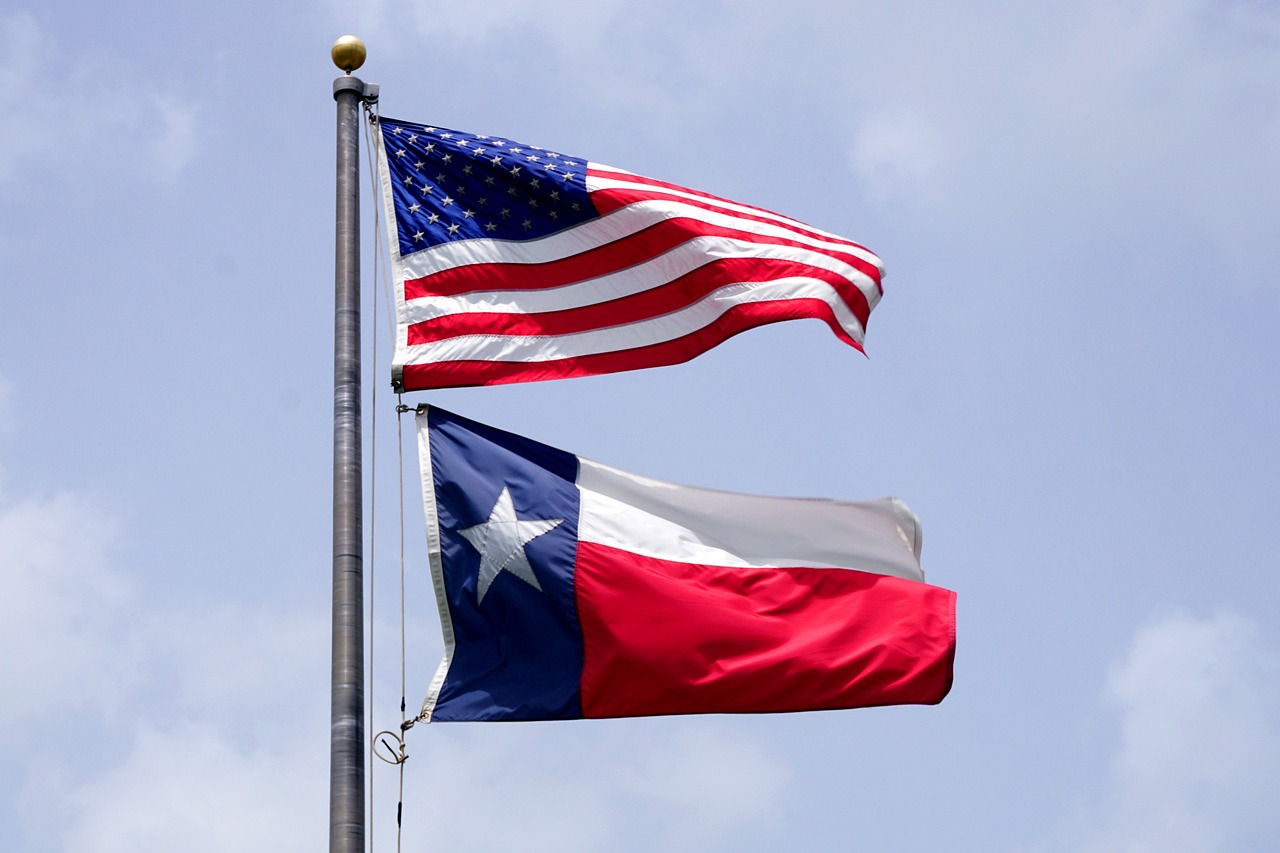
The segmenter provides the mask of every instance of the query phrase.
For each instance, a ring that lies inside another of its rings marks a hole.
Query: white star
[[[509,489],[504,486],[486,522],[458,531],[480,554],[481,559],[477,575],[477,603],[481,603],[490,586],[502,571],[508,571],[541,592],[542,588],[529,562],[524,545],[561,524],[564,519],[540,519],[518,520]]]

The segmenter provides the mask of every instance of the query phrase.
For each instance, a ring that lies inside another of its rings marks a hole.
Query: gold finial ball
[[[331,53],[334,64],[340,69],[349,74],[362,66],[366,58],[366,49],[364,43],[357,37],[350,35],[344,35],[334,42]]]

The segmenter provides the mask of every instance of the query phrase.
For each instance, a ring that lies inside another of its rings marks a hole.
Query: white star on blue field
[[[491,584],[505,571],[541,591],[541,586],[524,550],[525,544],[562,523],[563,519],[535,519],[521,520],[517,518],[509,488],[504,486],[486,522],[458,531],[481,555],[477,581],[477,601],[481,604]]]

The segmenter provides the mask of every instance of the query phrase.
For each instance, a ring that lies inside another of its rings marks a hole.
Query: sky
[[[707,487],[771,495],[904,499],[923,520],[926,577],[959,594],[955,688],[940,705],[799,714],[418,727],[408,734],[403,849],[567,851],[1000,851],[1042,853],[1268,851],[1280,848],[1280,642],[1277,538],[1275,328],[1280,318],[1280,4],[1266,0],[1049,0],[1040,4],[586,0],[200,2],[16,0],[0,9],[0,41],[9,46],[0,107],[0,765],[0,849],[20,851],[320,850],[327,836],[334,161],[331,42],[353,32],[369,45],[362,79],[380,85],[382,114],[545,146],[781,212],[862,242],[885,259],[885,296],[870,320],[865,358],[811,319],[751,331],[684,365],[588,379],[408,395],[632,472]],[[407,703],[419,704],[443,647],[428,583],[411,424],[403,423],[404,462],[389,383],[385,288],[367,180],[364,189],[366,516],[373,733],[400,723],[400,475],[404,478]],[[398,771],[372,766],[372,849],[394,850]]]

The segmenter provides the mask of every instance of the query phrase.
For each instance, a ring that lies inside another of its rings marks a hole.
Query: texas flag
[[[417,420],[430,560],[446,651],[424,704],[422,719],[439,721],[542,720],[704,713],[775,712],[940,702],[951,686],[955,636],[955,593],[922,582],[919,522],[901,501],[891,498],[862,502],[759,497],[692,488],[629,474],[432,407],[421,407]]]

